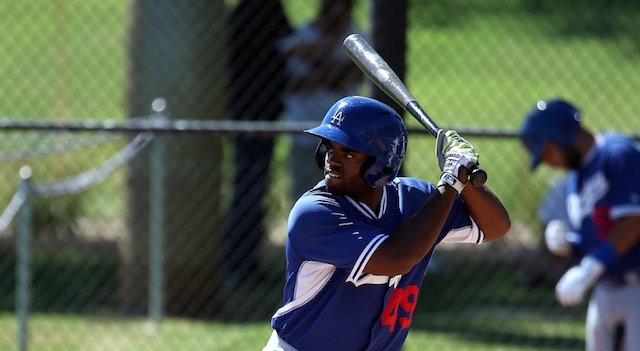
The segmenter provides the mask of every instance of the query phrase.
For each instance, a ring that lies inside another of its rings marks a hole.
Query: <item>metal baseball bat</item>
[[[351,34],[343,41],[343,47],[347,54],[358,67],[383,91],[397,103],[414,117],[435,137],[440,129],[419,104],[402,81],[381,56],[358,34]],[[486,172],[478,167],[474,167],[470,172],[470,180],[473,185],[477,187],[481,186],[486,182],[487,176]]]

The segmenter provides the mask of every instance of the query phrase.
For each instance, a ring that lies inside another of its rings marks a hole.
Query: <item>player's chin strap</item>
[[[440,177],[440,179],[437,185],[437,187],[448,185],[452,187],[456,190],[458,194],[460,194],[464,188],[467,182],[463,182],[456,177],[451,174],[447,172],[443,172]]]

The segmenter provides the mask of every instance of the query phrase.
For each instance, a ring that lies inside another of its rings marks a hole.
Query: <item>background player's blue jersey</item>
[[[418,210],[435,189],[433,185],[415,178],[397,178],[384,189],[378,213],[374,213],[369,207],[350,198],[332,194],[325,191],[324,181],[303,195],[295,204],[290,214],[286,248],[287,264],[287,280],[284,292],[284,306],[273,315],[272,326],[282,339],[300,350],[400,350],[407,335],[422,283],[433,249],[406,274],[393,277],[364,274],[363,269],[376,249],[398,225]],[[483,234],[464,209],[461,198],[457,197],[449,216],[437,241],[482,243]]]
[[[596,143],[580,163],[579,169],[570,173],[567,182],[567,209],[572,230],[578,234],[573,243],[579,258],[587,255],[604,241],[609,235],[615,220],[621,217],[631,215],[640,215],[640,182],[638,176],[640,172],[640,151],[635,140],[622,135],[612,134],[606,134],[596,137]],[[633,246],[631,250],[617,260],[612,266],[608,268],[605,274],[619,274],[634,269],[640,268],[640,241]]]

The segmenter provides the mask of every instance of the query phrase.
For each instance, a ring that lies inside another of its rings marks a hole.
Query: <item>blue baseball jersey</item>
[[[363,269],[377,248],[397,226],[421,208],[427,198],[435,189],[434,185],[415,178],[398,177],[383,189],[383,194],[377,214],[364,204],[345,196],[336,195],[325,191],[324,180],[297,200],[290,214],[286,247],[287,267],[287,279],[284,290],[284,304],[272,317],[272,326],[283,340],[300,350],[400,350],[409,330],[424,276],[435,247],[406,274],[391,277],[363,273]],[[485,236],[465,210],[461,198],[457,197],[446,222],[436,242],[463,242],[480,244]]]
[[[588,254],[606,240],[613,226],[614,221],[620,217],[632,215],[640,216],[640,182],[637,177],[640,172],[640,151],[635,140],[619,134],[604,134],[596,136],[596,141],[594,145],[581,162],[578,169],[570,173],[567,180],[567,190],[566,205],[572,231],[578,234],[572,240],[577,256],[582,257]],[[638,242],[623,256],[607,269],[605,274],[619,274],[640,267],[640,242]]]

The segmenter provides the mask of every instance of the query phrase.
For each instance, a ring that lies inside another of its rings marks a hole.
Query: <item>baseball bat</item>
[[[435,137],[440,129],[419,104],[402,81],[396,74],[382,57],[358,34],[351,34],[343,41],[343,47],[347,54],[358,67],[383,91],[397,103],[414,117]],[[470,181],[476,188],[481,186],[487,181],[487,173],[477,166],[470,170]]]

